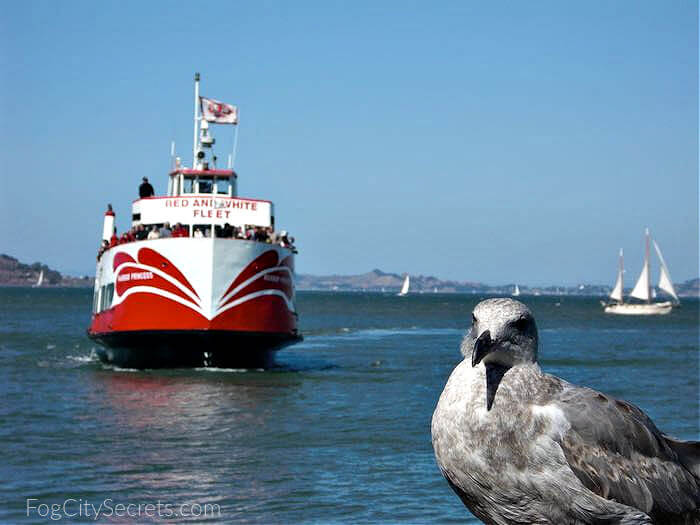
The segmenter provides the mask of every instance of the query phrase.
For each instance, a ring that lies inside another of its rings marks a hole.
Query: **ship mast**
[[[193,146],[192,169],[196,169],[197,155],[198,146],[197,143],[198,136],[199,110],[199,88],[200,74],[197,72],[194,77],[195,84],[194,103],[194,123],[193,142]]]

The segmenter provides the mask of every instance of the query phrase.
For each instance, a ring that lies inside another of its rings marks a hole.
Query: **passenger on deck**
[[[254,235],[253,241],[254,240],[258,242],[265,242],[267,238],[266,232],[260,227],[255,226]]]
[[[156,239],[160,238],[160,235],[156,225],[154,225],[151,230],[148,234],[147,239],[149,240]]]
[[[159,233],[160,238],[165,238],[172,237],[172,229],[171,231],[169,222],[165,222],[163,226],[160,228]]]
[[[103,240],[97,254],[97,260],[99,261],[104,252],[108,249],[109,249],[109,241],[105,240]]]
[[[119,244],[119,240],[117,236],[117,231],[115,226],[114,228],[112,237],[110,238],[109,245],[110,248],[115,246]]]
[[[233,238],[234,234],[234,227],[228,223],[225,223],[224,227],[221,230],[221,237],[224,238]]]
[[[139,224],[136,228],[135,234],[135,239],[138,240],[144,240],[148,237],[148,232],[145,228],[143,224]]]
[[[267,238],[267,242],[272,244],[276,244],[278,241],[277,235],[273,228],[270,226],[266,228]]]
[[[298,253],[294,245],[294,238],[288,235],[287,231],[281,230],[279,237],[279,244],[283,247],[290,248],[294,253]]]
[[[254,240],[254,232],[255,234],[253,227],[250,225],[246,225],[244,231],[244,238],[248,240]]]
[[[204,237],[204,236],[202,232],[199,228],[195,228],[194,230],[193,237],[197,238],[201,238]]]
[[[174,226],[172,230],[172,237],[186,237],[188,236],[188,232],[187,228],[183,227],[181,223],[177,222]]]
[[[149,182],[147,177],[143,177],[142,180],[143,181],[139,187],[139,194],[140,198],[146,198],[150,197],[154,195],[154,191],[153,187]]]

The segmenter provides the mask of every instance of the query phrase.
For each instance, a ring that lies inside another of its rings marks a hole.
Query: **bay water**
[[[450,489],[435,465],[430,439],[430,419],[447,377],[461,359],[458,346],[469,324],[473,306],[484,297],[474,295],[347,293],[299,292],[297,300],[304,342],[278,352],[276,368],[269,370],[176,369],[136,371],[103,366],[95,357],[95,344],[84,334],[90,319],[91,289],[0,288],[0,485],[0,523],[86,522],[337,523],[476,523]],[[533,311],[540,331],[540,365],[548,372],[640,405],[662,430],[683,439],[699,439],[698,300],[687,299],[668,316],[632,317],[604,315],[597,297],[520,297]]]

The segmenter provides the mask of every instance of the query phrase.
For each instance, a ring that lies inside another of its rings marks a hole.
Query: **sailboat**
[[[44,277],[44,273],[42,268],[38,277],[37,282],[31,287],[40,287],[43,283]]]
[[[410,279],[408,273],[405,277],[401,290],[397,295],[400,296],[404,296],[408,293],[410,285]]]
[[[673,286],[671,278],[660,249],[656,241],[650,239],[649,228],[645,230],[646,242],[645,258],[641,273],[629,297],[645,301],[641,303],[625,303],[623,299],[623,285],[624,261],[622,248],[620,252],[618,275],[615,285],[609,297],[612,302],[604,303],[604,313],[631,315],[658,315],[670,313],[673,307],[680,304],[679,299]],[[650,285],[650,266],[649,262],[650,248],[650,240],[653,244],[660,263],[660,272],[658,288],[666,292],[672,297],[674,301],[651,302],[651,299],[656,297],[655,291]]]
[[[517,297],[520,296],[521,293],[518,285],[516,284],[514,288],[514,290],[512,294],[513,297]]]

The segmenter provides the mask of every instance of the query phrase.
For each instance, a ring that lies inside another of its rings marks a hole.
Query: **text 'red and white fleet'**
[[[232,169],[216,169],[209,124],[238,124],[237,107],[199,96],[199,75],[195,75],[194,163],[191,169],[182,167],[178,159],[168,177],[168,195],[141,197],[132,203],[132,228],[137,232],[164,231],[168,235],[166,224],[182,226],[172,235],[163,237],[153,234],[134,239],[131,233],[124,243],[115,240],[115,214],[110,208],[104,216],[103,248],[97,262],[92,319],[87,334],[101,344],[97,353],[102,361],[124,367],[143,368],[176,366],[257,367],[270,365],[274,352],[301,339],[297,325],[294,278],[294,255],[296,251],[286,234],[275,230],[274,206],[270,201],[237,197],[237,174]]]

